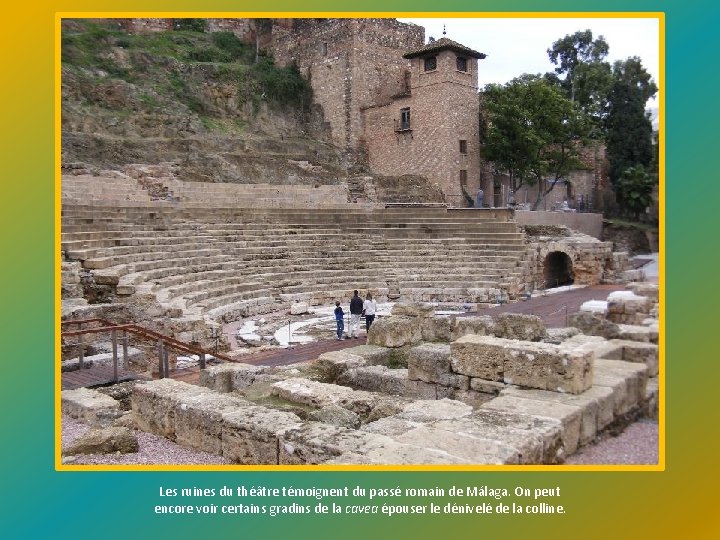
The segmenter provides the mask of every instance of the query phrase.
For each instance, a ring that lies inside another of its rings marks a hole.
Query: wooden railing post
[[[165,378],[164,367],[164,346],[162,340],[158,340],[158,348],[159,370],[159,378]]]
[[[117,334],[117,330],[113,329],[111,332],[112,346],[113,368],[113,380],[117,383],[119,378],[118,375],[118,351]]]
[[[84,342],[83,335],[80,335],[78,345],[79,343],[79,352],[78,354],[79,368],[81,371],[84,367]]]
[[[129,364],[128,343],[129,337],[124,329],[122,335],[123,360],[123,367],[125,370],[129,370]]]

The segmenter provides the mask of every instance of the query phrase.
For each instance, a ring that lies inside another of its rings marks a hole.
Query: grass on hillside
[[[304,108],[311,102],[311,90],[308,82],[304,80],[294,66],[277,67],[271,57],[261,55],[256,63],[254,46],[244,43],[231,32],[208,33],[191,29],[185,29],[134,35],[127,33],[112,26],[77,19],[70,29],[63,30],[61,58],[64,68],[77,70],[87,84],[99,84],[108,78],[120,79],[141,88],[138,100],[148,108],[162,108],[164,100],[177,100],[195,113],[208,116],[208,108],[202,101],[197,85],[209,81],[236,84],[239,103],[252,103],[256,111],[262,101],[281,106]]]

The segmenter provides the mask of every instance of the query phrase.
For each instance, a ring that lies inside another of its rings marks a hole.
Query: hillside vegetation
[[[311,181],[337,181],[341,161],[340,152],[328,143],[320,112],[312,107],[311,87],[294,66],[277,67],[270,57],[261,54],[257,60],[254,46],[243,43],[231,32],[208,33],[191,28],[132,36],[111,25],[104,25],[82,20],[65,20],[62,26],[62,116],[63,164],[67,167],[95,169],[122,169],[124,164],[176,162],[186,180],[238,182],[280,182],[294,174],[288,160],[309,160],[324,166],[326,174]]]

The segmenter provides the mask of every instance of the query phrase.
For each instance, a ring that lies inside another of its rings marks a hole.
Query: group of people
[[[368,332],[375,318],[377,306],[376,301],[372,298],[372,294],[369,291],[364,301],[360,298],[358,290],[354,290],[354,294],[350,301],[350,315],[349,332],[347,338],[354,337],[356,340],[359,336],[360,317],[365,317],[366,330]],[[341,305],[340,301],[336,301],[334,313],[335,315],[337,340],[343,339],[344,327],[344,318],[345,314]]]

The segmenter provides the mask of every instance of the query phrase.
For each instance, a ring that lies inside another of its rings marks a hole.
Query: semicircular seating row
[[[152,295],[173,317],[202,317],[225,321],[285,309],[294,301],[306,301],[312,305],[333,304],[335,299],[346,300],[353,289],[373,291],[377,297],[422,301],[473,301],[479,289],[497,289],[522,277],[526,254],[525,238],[505,211],[479,213],[438,208],[375,208],[351,204],[320,208],[203,208],[181,204],[131,203],[98,206],[64,202],[62,209],[62,249],[65,260],[79,260],[97,283],[114,287],[117,296]]]

